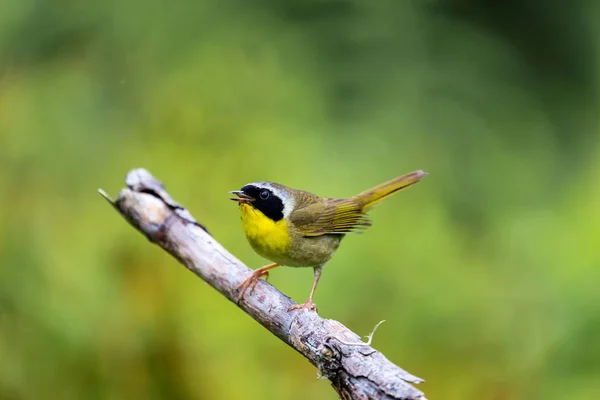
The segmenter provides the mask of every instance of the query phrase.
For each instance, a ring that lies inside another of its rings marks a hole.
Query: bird
[[[313,299],[323,268],[335,253],[346,234],[362,232],[373,224],[367,214],[373,207],[401,190],[417,183],[428,174],[419,169],[383,183],[349,198],[337,198],[321,197],[306,191],[295,189],[269,181],[259,181],[246,184],[239,190],[228,192],[236,197],[229,198],[238,203],[243,231],[250,245],[255,252],[273,263],[257,268],[238,288],[238,305],[248,288],[252,292],[259,279],[268,276],[270,270],[279,266],[300,267],[312,267],[314,271],[314,279],[310,294],[304,303],[291,305],[288,310],[303,309],[318,312]]]

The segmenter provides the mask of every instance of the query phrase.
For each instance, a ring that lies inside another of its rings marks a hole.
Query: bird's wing
[[[319,202],[308,204],[293,211],[290,216],[291,221],[299,232],[301,234],[305,236],[319,236],[327,234],[340,234],[356,232],[366,228],[372,224],[367,215],[362,212],[362,206],[351,200],[345,199],[337,199],[323,198]]]

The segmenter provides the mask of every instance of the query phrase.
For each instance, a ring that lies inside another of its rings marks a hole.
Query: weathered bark
[[[337,321],[320,318],[317,313],[305,310],[287,310],[295,302],[261,278],[251,295],[246,294],[238,306],[272,333],[300,353],[319,369],[321,375],[329,379],[337,392],[344,399],[382,399],[425,400],[424,394],[409,384],[423,382],[420,378],[415,377],[389,361],[383,354],[362,342],[359,336]],[[195,274],[217,290],[229,300],[236,303],[238,286],[250,275],[251,270],[224,249],[190,213],[171,198],[160,182],[144,169],[137,169],[129,172],[126,179],[127,188],[122,189],[116,201],[112,201],[105,192],[99,191],[130,223],[150,240],[164,249]]]

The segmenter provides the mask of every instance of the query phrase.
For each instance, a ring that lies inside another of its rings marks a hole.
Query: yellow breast
[[[272,261],[284,264],[287,260],[291,242],[291,238],[286,220],[282,219],[276,222],[267,217],[260,211],[247,204],[240,204],[240,210],[243,230],[249,242],[255,251],[260,255]]]

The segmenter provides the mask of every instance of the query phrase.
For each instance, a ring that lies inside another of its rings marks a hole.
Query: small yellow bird
[[[371,223],[366,213],[376,204],[403,189],[420,181],[428,173],[418,170],[398,177],[347,199],[320,197],[311,193],[294,189],[273,182],[256,182],[247,184],[238,191],[229,192],[238,196],[230,199],[239,203],[243,230],[252,248],[261,256],[274,262],[254,271],[252,275],[240,285],[238,303],[248,288],[252,290],[261,276],[268,276],[268,271],[278,266],[307,267],[314,267],[314,282],[308,299],[302,304],[291,306],[290,310],[299,308],[317,311],[313,298],[323,267],[333,256],[345,234],[360,231],[367,228]]]

